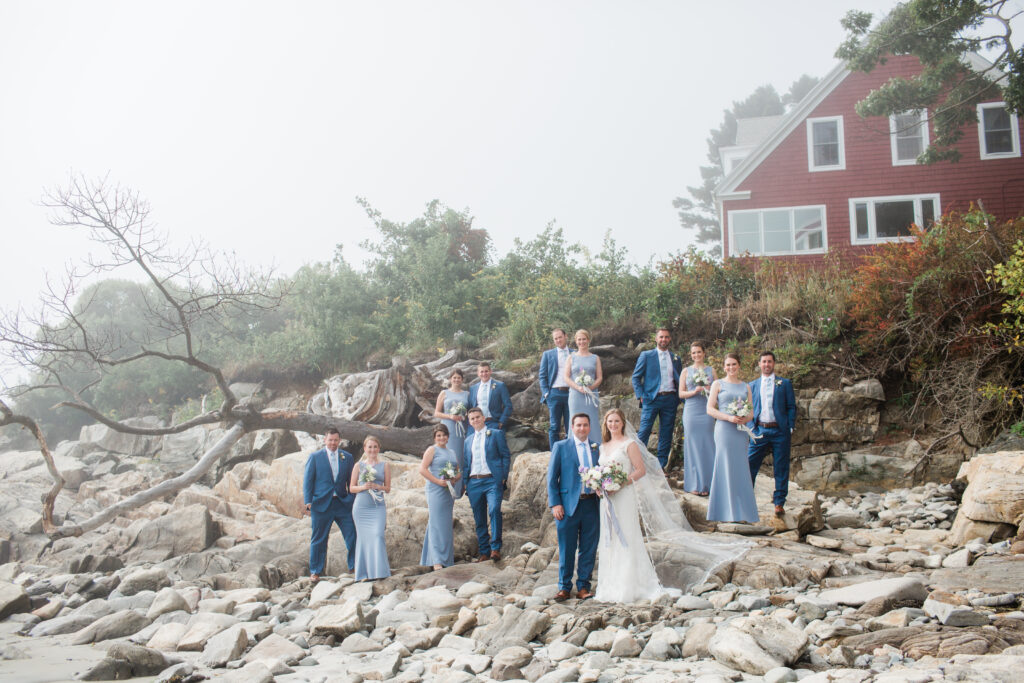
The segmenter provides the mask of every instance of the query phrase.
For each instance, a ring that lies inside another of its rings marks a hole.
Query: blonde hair
[[[362,445],[364,450],[365,450],[367,443],[371,441],[375,442],[379,446],[377,447],[382,449],[382,445],[377,436],[369,435],[364,438]]]
[[[590,333],[586,329],[580,328],[574,334],[574,339],[581,334],[585,336],[588,341],[591,341],[591,337]]]
[[[611,440],[611,434],[607,426],[607,420],[610,415],[614,414],[618,415],[623,424],[623,429],[625,429],[626,420],[623,412],[618,408],[612,408],[606,412],[601,421],[601,429],[602,439],[605,443]]]

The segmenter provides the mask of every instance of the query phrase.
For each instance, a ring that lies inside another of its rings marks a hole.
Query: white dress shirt
[[[481,382],[478,388],[477,397],[477,407],[479,407],[483,413],[485,418],[492,418],[489,409],[490,381],[486,382],[487,383]]]
[[[551,386],[554,388],[568,388],[568,384],[564,376],[567,359],[570,353],[568,347],[563,349],[559,349],[556,347],[558,362],[557,376]]]
[[[595,465],[592,461],[590,449],[588,444],[580,441],[574,436],[574,440],[576,447],[579,467],[590,468]],[[591,489],[584,487],[582,491],[583,494],[588,494],[592,493]]]
[[[472,454],[471,475],[489,475],[491,472],[486,461],[486,452],[485,447],[486,431],[478,431],[474,436],[474,440],[471,448]]]
[[[676,390],[671,354],[669,351],[663,351],[659,349],[658,354],[661,373],[661,383],[657,393],[670,392]]]
[[[775,381],[775,375],[773,374],[767,377],[762,376],[759,389],[760,393],[761,410],[757,420],[762,423],[767,423],[776,422],[773,410],[773,404]]]

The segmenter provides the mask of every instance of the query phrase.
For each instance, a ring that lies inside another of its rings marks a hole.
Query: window
[[[981,159],[991,159],[1015,157],[1021,156],[1020,147],[1018,117],[1007,110],[1005,103],[1000,102],[978,104],[979,135],[981,155]]]
[[[845,155],[843,129],[843,120],[841,116],[807,119],[808,156],[809,171],[845,170]]]
[[[823,253],[826,249],[825,206],[800,207],[734,211],[729,211],[730,245],[730,255],[738,256],[748,252],[752,255],[768,255],[814,253]]]
[[[929,145],[927,110],[920,110],[891,115],[890,122],[892,161],[893,165],[913,165],[917,163],[917,159]]]
[[[850,199],[851,229],[851,244],[865,244],[912,239],[910,229],[911,223],[929,229],[940,213],[938,194],[931,195],[905,196]]]

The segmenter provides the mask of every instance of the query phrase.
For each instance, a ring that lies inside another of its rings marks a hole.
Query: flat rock
[[[148,569],[136,570],[126,575],[121,581],[117,588],[122,595],[131,596],[143,591],[158,591],[171,585],[170,579],[164,569],[157,567]]]
[[[208,639],[199,658],[199,663],[210,668],[218,668],[223,667],[229,662],[240,658],[248,646],[248,634],[241,625],[236,624],[213,636]]]
[[[31,605],[29,597],[23,587],[9,582],[0,582],[0,619],[4,619],[12,614],[26,612],[31,609]]]
[[[929,593],[924,585],[917,579],[904,577],[898,578],[871,580],[850,585],[842,588],[822,591],[819,596],[822,600],[854,606],[860,606],[871,600],[878,598],[886,598],[897,602],[906,601],[923,602]]]
[[[339,596],[348,583],[335,582],[320,580],[313,588],[310,594],[309,605],[310,609],[315,609],[322,605],[327,601]]]
[[[143,614],[135,610],[122,610],[113,614],[101,617],[76,633],[71,640],[71,644],[80,645],[133,635],[150,624],[150,620]]]
[[[937,569],[930,574],[930,583],[935,587],[946,591],[969,590],[978,590],[988,594],[1019,593],[1024,582],[1024,555],[979,558],[971,567],[951,569]]]
[[[169,623],[161,625],[147,642],[146,647],[164,651],[173,651],[177,650],[178,644],[183,636],[188,632],[189,626],[185,623]]]
[[[351,600],[341,605],[330,605],[319,608],[310,625],[312,635],[333,635],[337,638],[343,639],[349,635],[364,628],[364,617],[360,601]]]
[[[267,666],[260,662],[255,661],[247,664],[241,668],[233,671],[229,671],[218,679],[218,683],[273,683],[274,677],[271,671]]]
[[[490,676],[495,680],[502,681],[523,678],[522,670],[533,658],[533,654],[529,648],[513,646],[501,650],[494,658],[492,662]]]
[[[711,638],[708,649],[712,656],[719,662],[728,667],[756,675],[762,675],[768,671],[784,666],[786,663],[766,652],[751,635],[734,628],[722,628]]]
[[[257,643],[242,659],[247,663],[261,663],[269,668],[274,663],[280,661],[290,666],[304,658],[307,654],[306,650],[286,638],[276,634],[271,634]]]

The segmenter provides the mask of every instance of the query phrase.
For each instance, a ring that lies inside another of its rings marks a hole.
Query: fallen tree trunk
[[[330,427],[336,428],[343,439],[360,444],[368,436],[374,436],[380,441],[381,449],[416,455],[422,453],[432,442],[433,425],[419,428],[403,428],[379,426],[330,416],[298,411],[266,411],[259,414],[249,427],[249,431],[256,429],[285,429],[316,434],[322,434]]]

